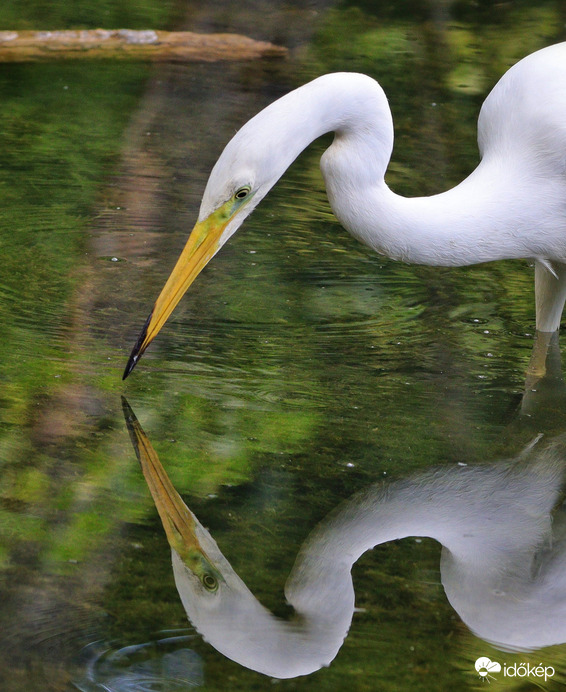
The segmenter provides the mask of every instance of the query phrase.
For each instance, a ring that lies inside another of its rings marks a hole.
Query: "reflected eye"
[[[209,574],[205,574],[202,579],[202,582],[205,588],[209,591],[216,591],[218,587],[218,581],[213,575]]]
[[[238,200],[242,200],[246,198],[250,194],[251,190],[250,186],[245,186],[240,188],[234,193],[234,198]]]

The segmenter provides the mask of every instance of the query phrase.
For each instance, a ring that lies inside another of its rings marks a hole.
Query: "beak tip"
[[[122,380],[124,381],[128,376],[134,368],[136,364],[138,359],[138,355],[134,355],[134,353],[132,353],[129,358],[122,376]]]
[[[132,371],[145,350],[148,344],[146,340],[148,329],[153,314],[153,310],[148,317],[134,346],[127,362],[122,378],[124,381]]]

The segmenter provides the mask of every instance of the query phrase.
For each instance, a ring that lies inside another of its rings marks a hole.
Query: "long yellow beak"
[[[181,298],[195,279],[219,248],[219,243],[225,229],[233,214],[230,203],[226,203],[204,220],[196,224],[175,266],[157,300],[141,332],[128,360],[123,376],[123,380],[128,376],[147,347],[159,332]]]

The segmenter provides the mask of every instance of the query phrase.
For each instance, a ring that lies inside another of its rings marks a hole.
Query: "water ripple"
[[[81,657],[84,662],[85,674],[83,679],[74,682],[74,686],[82,692],[173,692],[203,685],[203,666],[201,658],[197,653],[183,645],[195,639],[195,635],[182,635],[165,637],[152,641],[118,648],[101,642],[94,642],[84,649]]]

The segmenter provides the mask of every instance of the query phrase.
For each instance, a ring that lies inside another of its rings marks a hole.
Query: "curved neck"
[[[420,264],[453,266],[524,257],[563,260],[566,256],[566,242],[556,243],[556,219],[563,219],[563,200],[566,193],[563,177],[540,167],[545,164],[527,148],[512,144],[503,151],[496,146],[485,146],[481,163],[467,178],[450,190],[431,196],[406,198],[392,192],[384,181],[393,146],[393,123],[387,99],[378,83],[364,75],[343,73],[323,76],[291,92],[262,111],[241,130],[242,138],[264,139],[279,152],[278,169],[269,182],[270,188],[297,156],[317,137],[331,131],[335,133],[334,141],[321,158],[321,167],[332,209],[341,224],[353,235],[376,251],[398,260]]]
[[[502,86],[495,87],[496,98],[488,97],[479,122],[483,156],[476,169],[463,181],[450,190],[431,196],[406,198],[392,192],[384,181],[393,147],[393,123],[386,96],[376,81],[361,74],[337,73],[320,77],[275,101],[244,125],[229,142],[211,173],[202,201],[199,219],[204,220],[218,208],[218,200],[229,200],[238,181],[254,189],[252,198],[228,226],[220,242],[224,243],[273,186],[298,155],[315,139],[328,132],[336,133],[333,142],[322,157],[321,166],[331,206],[337,218],[351,234],[378,252],[409,263],[455,266],[512,258],[526,258],[566,262],[566,236],[563,232],[566,191],[563,163],[559,155],[551,156],[539,146],[525,146],[523,132],[536,116],[516,98],[511,105],[517,113],[517,123],[508,123],[501,111],[507,113],[510,107],[500,105]]]
[[[278,152],[277,169],[270,177],[259,161],[255,164],[269,180],[265,193],[296,158],[313,140],[328,132],[335,132],[333,143],[322,156],[321,167],[332,209],[341,224],[353,235],[376,251],[396,259],[414,263],[455,266],[506,258],[533,256],[552,257],[552,248],[531,248],[533,227],[543,230],[547,219],[554,215],[545,215],[543,181],[537,186],[537,198],[534,204],[529,184],[532,161],[522,160],[511,150],[502,157],[487,151],[479,165],[463,182],[448,191],[432,196],[406,198],[392,192],[384,181],[393,147],[393,122],[386,96],[378,83],[363,74],[337,73],[323,76],[289,93],[263,110],[245,125],[229,144],[224,154],[240,152],[243,144],[249,149],[256,141],[267,141]]]
[[[560,248],[544,239],[555,223],[556,215],[548,206],[554,195],[545,195],[545,184],[549,190],[554,181],[541,181],[534,200],[528,176],[528,162],[506,160],[504,164],[497,156],[485,157],[468,177],[453,189],[431,196],[406,198],[392,192],[384,181],[384,172],[366,183],[363,174],[356,169],[360,157],[350,155],[350,146],[334,150],[334,144],[325,154],[321,164],[331,206],[338,220],[351,234],[376,251],[392,258],[410,263],[443,266],[459,266],[496,260],[528,257],[555,258],[564,256],[566,243]],[[371,146],[371,138],[365,136],[365,147]],[[540,234],[533,234],[533,229],[538,229]]]
[[[347,146],[349,155],[359,155],[356,174],[369,182],[383,177],[393,149],[393,122],[386,95],[378,83],[366,75],[355,73],[334,73],[322,76],[292,91],[270,105],[249,121],[227,146],[231,147],[241,137],[250,137],[257,141],[269,141],[271,146],[276,148],[279,155],[277,175],[281,175],[294,160],[310,143],[323,134],[334,132],[335,138],[332,149],[336,151],[343,146]]]

